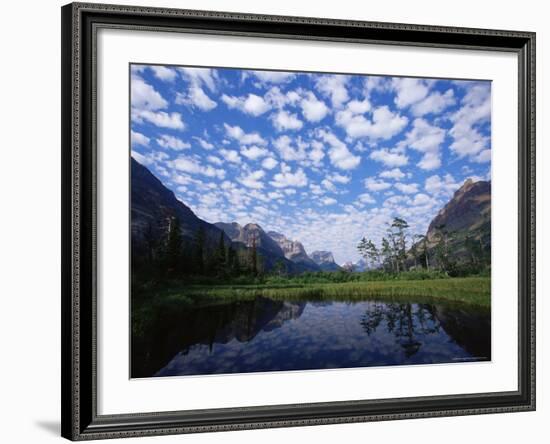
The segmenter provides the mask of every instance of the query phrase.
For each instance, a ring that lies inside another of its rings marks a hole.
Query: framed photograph
[[[535,34],[527,32],[474,29],[75,3],[62,7],[62,436],[77,440],[535,410]]]

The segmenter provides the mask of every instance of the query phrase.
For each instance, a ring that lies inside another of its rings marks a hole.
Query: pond
[[[469,305],[390,302],[374,301],[345,302],[281,301],[257,296],[257,299],[190,308],[172,309],[157,313],[145,334],[132,339],[132,364],[131,373],[133,378],[185,375],[196,375],[337,368],[486,361],[491,360],[491,337],[490,310]]]

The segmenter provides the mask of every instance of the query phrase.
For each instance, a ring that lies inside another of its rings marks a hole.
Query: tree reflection
[[[435,310],[431,305],[423,304],[401,303],[386,303],[372,302],[360,321],[365,332],[370,336],[380,327],[384,326],[387,332],[394,335],[396,341],[402,348],[407,358],[412,356],[419,351],[422,343],[418,336],[429,335],[439,332],[441,325],[435,314]]]

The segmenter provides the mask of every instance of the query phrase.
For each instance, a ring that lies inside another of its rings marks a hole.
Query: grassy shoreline
[[[250,300],[260,296],[280,300],[308,300],[357,301],[371,299],[395,301],[432,302],[449,302],[473,304],[482,307],[490,307],[491,299],[491,280],[487,277],[467,277],[461,278],[422,280],[365,281],[334,283],[308,283],[304,284],[286,283],[231,285],[185,285],[157,290],[151,289],[145,294],[140,295],[140,300],[149,304],[153,303],[187,305],[208,305],[218,303],[225,303],[236,300]]]

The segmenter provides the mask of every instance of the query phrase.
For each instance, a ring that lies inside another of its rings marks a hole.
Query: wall
[[[0,109],[2,128],[0,183],[2,210],[0,221],[1,300],[4,304],[0,320],[1,353],[0,390],[3,442],[45,443],[59,441],[59,370],[60,350],[59,329],[60,217],[59,118],[60,12],[61,0],[5,2],[2,7],[0,90]],[[544,2],[522,1],[483,2],[464,0],[459,3],[432,1],[359,2],[351,0],[319,2],[233,0],[229,3],[212,0],[117,1],[121,3],[290,15],[309,15],[370,20],[537,31],[538,43],[538,206],[538,411],[533,413],[465,417],[226,433],[142,439],[136,442],[238,443],[300,441],[335,442],[389,442],[404,441],[408,443],[444,441],[450,443],[493,441],[503,443],[523,441],[527,436],[531,442],[543,442],[542,434],[548,430],[550,392],[544,380],[547,358],[543,353],[550,332],[542,320],[550,314],[544,301],[543,250],[549,252],[548,237],[543,235],[543,223],[548,220],[548,206],[542,199],[550,190],[542,172],[549,158],[543,153],[545,112],[550,99],[542,74],[547,61],[550,35],[545,29],[550,17],[544,10]]]

